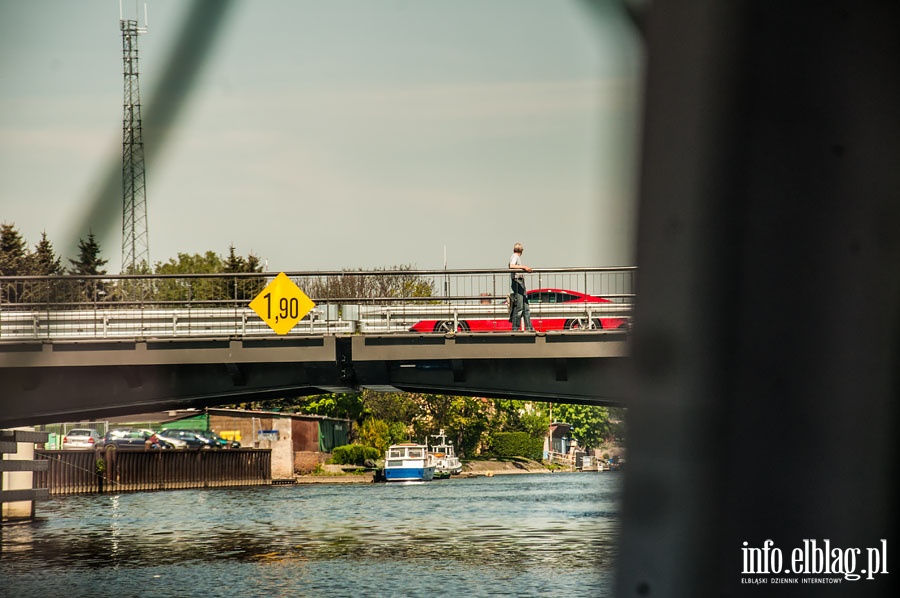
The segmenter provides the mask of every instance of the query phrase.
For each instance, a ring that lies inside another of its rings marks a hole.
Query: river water
[[[622,477],[618,473],[519,474],[467,479],[459,478],[416,484],[315,484],[62,497],[38,503],[38,522],[3,527],[0,556],[0,595],[13,597],[80,596],[281,596],[599,596],[612,594],[614,563],[617,552]]]

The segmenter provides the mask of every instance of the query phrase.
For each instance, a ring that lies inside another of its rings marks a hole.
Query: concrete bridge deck
[[[340,335],[252,338],[229,337],[108,340],[103,339],[0,342],[0,383],[4,390],[0,403],[0,427],[48,423],[68,419],[108,416],[143,410],[207,406],[286,396],[297,396],[333,392],[356,392],[363,388],[517,398],[529,398],[601,404],[621,404],[624,396],[622,371],[628,351],[627,335],[622,331],[582,331],[539,334],[511,333]]]

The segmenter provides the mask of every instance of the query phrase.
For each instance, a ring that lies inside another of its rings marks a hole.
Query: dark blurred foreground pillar
[[[894,530],[899,505],[896,494],[900,343],[900,2],[653,1],[645,25],[648,61],[641,175],[638,260],[640,285],[635,327],[633,395],[629,412],[629,450],[617,592],[619,596],[893,596],[900,573],[900,549]],[[782,553],[782,569],[791,569],[794,550],[815,539],[819,548],[859,549],[855,571],[867,568],[867,549],[881,546],[887,540],[888,574],[832,585],[775,585],[771,578],[803,575],[746,575],[743,547],[762,548],[767,539]],[[745,578],[770,578],[767,586],[746,585]]]

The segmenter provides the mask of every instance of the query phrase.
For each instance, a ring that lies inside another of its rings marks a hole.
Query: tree
[[[526,432],[536,438],[541,438],[547,435],[550,422],[549,409],[549,404],[542,402],[538,402],[508,399],[495,399],[497,414],[496,421],[491,423],[495,431],[519,431]]]
[[[385,454],[390,445],[400,442],[409,438],[406,434],[405,426],[397,422],[389,422],[374,417],[370,417],[364,420],[358,431],[358,441],[365,446],[370,446],[376,448],[383,455]]]
[[[30,274],[41,276],[60,276],[65,272],[61,262],[61,258],[57,256],[50,241],[47,237],[46,232],[42,232],[41,240],[35,247],[35,251],[28,256],[28,270]],[[30,303],[47,303],[62,299],[66,296],[69,285],[61,280],[42,280],[30,283],[25,292],[25,300]]]
[[[244,258],[236,253],[235,247],[233,244],[229,246],[229,254],[224,263],[224,267],[223,271],[227,273],[232,273],[245,272],[247,264]]]
[[[264,287],[264,279],[256,277],[248,278],[235,278],[226,279],[227,297],[235,300],[248,301],[257,296]],[[252,254],[248,254],[247,258],[237,255],[234,245],[230,245],[228,258],[224,262],[224,273],[251,273],[262,272],[262,266],[258,257]]]
[[[0,276],[14,276],[27,274],[27,246],[25,241],[17,229],[14,224],[3,223],[0,227]]]
[[[77,260],[69,259],[70,265],[69,274],[76,276],[91,276],[104,275],[108,272],[102,268],[108,261],[100,257],[101,248],[93,233],[89,232],[88,237],[79,240],[79,256]],[[84,280],[78,282],[75,300],[81,301],[100,301],[108,298],[107,286],[102,280]]]
[[[46,231],[41,233],[41,240],[35,247],[35,251],[31,256],[31,265],[30,270],[31,274],[48,276],[63,275],[64,269],[61,263],[61,257],[57,256],[52,244],[47,237]]]
[[[428,297],[434,295],[434,281],[412,273],[413,265],[402,265],[386,269],[378,269],[375,274],[363,274],[361,269],[355,272],[351,270],[344,270],[342,274],[335,276],[325,276],[310,280],[307,285],[309,296],[319,301],[353,298],[383,298]]]
[[[208,251],[203,254],[195,253],[196,254],[178,253],[176,258],[171,258],[165,263],[157,262],[155,266],[155,274],[188,274],[219,273],[224,271],[224,265],[222,260],[219,255],[212,251]]]
[[[101,248],[93,233],[89,232],[87,239],[82,238],[79,242],[79,258],[76,260],[70,258],[70,274],[77,275],[104,275],[108,273],[102,267],[109,261],[100,258]]]
[[[411,425],[423,415],[421,401],[417,395],[401,392],[378,392],[366,389],[361,394],[365,414],[390,422],[400,422],[406,425]]]
[[[179,302],[218,301],[249,301],[261,291],[265,283],[264,277],[237,278],[215,277],[184,277],[157,280],[155,296],[158,301]],[[261,272],[260,259],[251,254],[245,258],[237,254],[233,245],[229,249],[228,257],[224,259],[213,251],[191,254],[179,253],[176,259],[170,258],[166,263],[156,262],[155,273],[165,275],[218,274]]]
[[[452,430],[455,435],[456,445],[459,457],[463,457],[478,454],[486,439],[485,434],[490,427],[490,417],[493,405],[489,399],[457,396],[452,398],[449,408],[449,419],[448,431]]]
[[[345,418],[358,422],[362,419],[364,410],[363,406],[362,395],[358,393],[332,393],[334,394],[314,395],[300,398],[295,403],[295,408],[305,413],[337,418]]]
[[[178,302],[220,300],[226,297],[225,286],[219,278],[179,278],[156,279],[155,299],[159,301]],[[178,253],[177,259],[171,258],[165,263],[157,262],[155,266],[155,274],[162,275],[222,273],[224,265],[219,255],[212,251],[208,251],[203,254]]]
[[[0,227],[0,276],[16,276],[28,274],[28,263],[27,244],[13,224],[3,223]],[[0,285],[0,301],[7,303],[15,303],[23,300],[24,286],[19,280],[12,282],[5,282]]]
[[[409,272],[414,268],[411,264],[393,267],[389,270],[402,273],[400,274],[377,274],[372,276],[372,280],[375,297],[405,298],[410,297],[431,297],[434,293],[434,281]],[[387,273],[387,270],[381,270]]]
[[[563,421],[572,425],[571,433],[573,437],[577,439],[580,446],[584,448],[594,448],[600,446],[610,435],[611,425],[609,421],[609,408],[591,405],[561,404],[555,406],[555,420]]]

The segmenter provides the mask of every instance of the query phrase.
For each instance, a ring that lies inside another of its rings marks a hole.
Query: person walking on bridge
[[[521,321],[524,317],[525,330],[531,333],[535,331],[532,325],[524,280],[524,272],[532,273],[532,268],[522,264],[521,257],[525,247],[520,243],[514,243],[513,252],[509,262],[511,272],[510,319],[514,333],[520,330]]]

